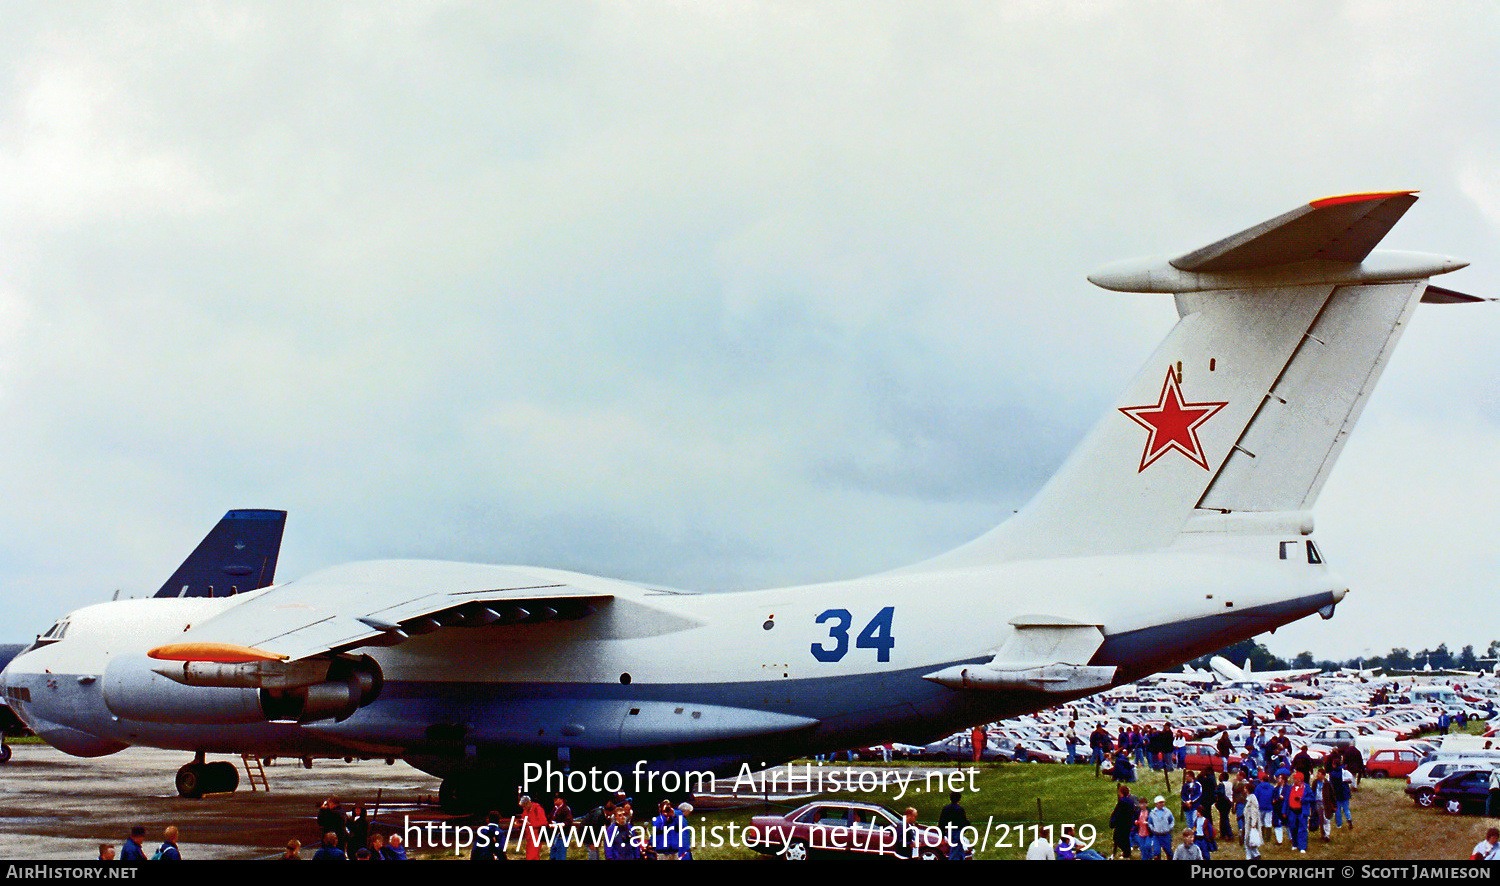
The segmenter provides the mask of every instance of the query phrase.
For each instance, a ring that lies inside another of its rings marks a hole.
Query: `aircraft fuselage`
[[[1088,664],[1116,667],[1115,686],[1319,611],[1341,600],[1345,587],[1324,565],[1279,557],[1281,540],[1267,535],[1150,554],[1019,561],[982,568],[884,576],[791,588],[711,594],[681,594],[554,570],[527,571],[612,598],[582,619],[439,630],[395,645],[354,650],[372,658],[382,679],[377,697],[343,719],[267,723],[255,690],[182,686],[150,672],[145,651],[173,640],[194,624],[284,585],[228,598],[134,600],[95,605],[70,614],[65,637],[27,649],[2,675],[12,706],[44,739],[73,754],[98,755],[133,745],[268,756],[397,756],[439,774],[535,761],[619,767],[643,758],[665,767],[723,769],[892,740],[925,741],[974,724],[1046,707],[1086,693],[957,690],[925,678],[948,667],[987,662],[1022,620],[1036,616],[1099,626],[1105,640]]]

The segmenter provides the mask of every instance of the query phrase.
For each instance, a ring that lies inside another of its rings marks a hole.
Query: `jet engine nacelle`
[[[162,662],[142,656],[121,656],[112,661],[103,675],[103,698],[110,712],[122,718],[147,722],[230,725],[276,721],[311,722],[328,719],[343,720],[378,696],[382,681],[377,665],[367,657],[356,660],[337,659],[320,667],[321,680],[294,686],[218,666],[197,668],[198,662],[180,666],[192,676],[187,680],[180,674],[165,676]],[[211,677],[204,678],[209,671],[218,671]]]
[[[259,689],[246,688],[187,686],[161,675],[154,670],[156,662],[143,656],[118,656],[110,662],[103,676],[103,696],[106,707],[115,715],[125,719],[156,723],[215,724],[242,724],[264,722],[268,719],[261,706]]]

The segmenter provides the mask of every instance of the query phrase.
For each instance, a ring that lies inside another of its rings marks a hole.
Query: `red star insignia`
[[[1158,403],[1151,405],[1119,408],[1121,412],[1150,432],[1137,473],[1143,471],[1166,452],[1176,450],[1204,469],[1209,469],[1197,432],[1198,427],[1225,406],[1227,402],[1184,403],[1176,374],[1169,367]]]

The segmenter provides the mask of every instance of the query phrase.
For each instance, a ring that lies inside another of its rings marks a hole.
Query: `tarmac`
[[[0,767],[0,860],[94,860],[101,842],[120,847],[134,824],[147,827],[146,854],[154,852],[169,824],[179,827],[179,848],[184,859],[256,859],[277,857],[292,838],[314,847],[319,837],[315,813],[326,798],[336,796],[347,811],[364,801],[373,819],[399,828],[407,817],[424,822],[443,815],[434,807],[440,780],[398,762],[393,766],[380,761],[315,761],[312,769],[304,769],[298,760],[284,759],[264,768],[271,790],[251,790],[238,757],[210,756],[209,761],[226,760],[240,768],[240,790],[193,800],[177,795],[174,773],[192,757],[184,752],[134,748],[103,758],[76,758],[41,744],[14,744],[12,760]]]
[[[192,757],[184,752],[134,747],[102,758],[75,758],[43,744],[13,744],[12,760],[0,766],[0,860],[96,860],[101,842],[119,847],[135,824],[147,828],[146,852],[154,852],[167,825],[178,826],[180,851],[185,860],[247,860],[275,858],[294,837],[303,843],[302,858],[308,858],[321,836],[315,820],[318,808],[329,796],[337,797],[346,812],[364,802],[373,821],[389,830],[454,819],[435,806],[441,780],[399,762],[318,760],[307,770],[295,759],[281,759],[264,767],[270,790],[252,790],[239,757],[211,756],[208,761],[232,761],[241,772],[238,791],[189,800],[178,796],[174,781],[176,771]],[[694,798],[700,810],[766,800],[788,801],[811,795],[830,768],[802,764],[758,773],[753,787],[736,796],[726,783],[718,794]],[[860,767],[866,775],[902,772],[902,768]]]

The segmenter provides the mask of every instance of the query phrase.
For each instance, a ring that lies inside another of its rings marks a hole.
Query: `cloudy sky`
[[[1111,294],[1088,285],[1085,274],[1120,258],[1193,249],[1317,197],[1365,190],[1421,189],[1422,197],[1384,245],[1458,255],[1473,262],[1443,285],[1500,296],[1500,103],[1494,79],[1500,11],[1493,3],[916,3],[714,2],[6,4],[0,46],[0,578],[6,615],[0,641],[24,641],[79,604],[153,592],[225,510],[247,506],[289,510],[280,578],[355,559],[396,556],[547,565],[708,591],[853,577],[921,560],[977,536],[1021,506],[1066,455],[1176,319],[1170,297]],[[1341,657],[1500,639],[1491,590],[1500,553],[1500,305],[1420,309],[1317,507],[1320,548],[1355,590],[1332,621],[1302,622],[1264,640],[1275,653]]]

